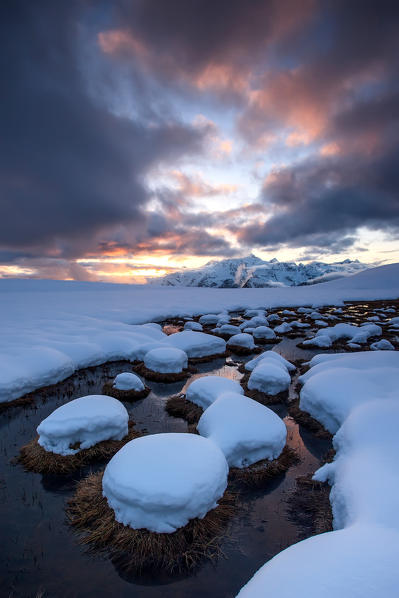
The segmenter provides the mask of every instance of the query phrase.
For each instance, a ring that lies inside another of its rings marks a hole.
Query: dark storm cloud
[[[77,55],[79,26],[91,4],[82,2],[13,2],[5,3],[1,21],[1,78],[3,84],[0,145],[1,149],[0,182],[1,186],[0,243],[6,248],[35,247],[40,252],[59,252],[71,255],[90,244],[89,236],[114,225],[125,224],[136,226],[142,235],[146,225],[146,217],[142,209],[148,197],[140,178],[155,163],[164,159],[173,160],[183,153],[200,151],[204,132],[173,122],[153,121],[150,126],[114,115],[89,96]]]

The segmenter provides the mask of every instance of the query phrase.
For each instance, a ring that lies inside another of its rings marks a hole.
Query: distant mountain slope
[[[209,262],[202,267],[194,270],[184,270],[167,275],[161,278],[153,279],[151,283],[166,286],[237,288],[253,288],[295,286],[324,282],[359,272],[368,268],[369,266],[358,261],[347,260],[329,264],[321,262],[314,262],[306,264],[291,262],[280,262],[275,258],[269,261],[265,261],[251,254],[247,257]]]

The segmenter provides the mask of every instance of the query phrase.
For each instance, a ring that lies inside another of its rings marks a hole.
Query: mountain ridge
[[[222,260],[212,260],[199,268],[189,270],[185,269],[167,275],[161,278],[151,279],[148,283],[164,286],[203,287],[228,288],[263,288],[293,286],[299,286],[324,282],[359,272],[369,268],[370,266],[355,260],[346,259],[340,262],[328,263],[315,261],[307,264],[292,262],[281,262],[275,258],[268,261],[263,260],[251,253],[250,255],[242,258],[233,258]]]

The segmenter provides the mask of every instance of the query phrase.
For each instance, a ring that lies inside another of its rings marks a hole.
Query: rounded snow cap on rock
[[[254,338],[259,339],[268,339],[272,340],[276,338],[276,335],[274,331],[269,327],[265,326],[260,326],[256,327],[253,333]]]
[[[40,423],[37,429],[39,436],[38,443],[47,451],[62,455],[73,455],[83,449],[87,449],[104,440],[121,440],[128,432],[128,413],[122,403],[116,399],[105,395],[90,395],[73,400],[58,408]],[[79,448],[70,448],[77,443],[81,443]]]
[[[186,433],[164,433],[141,437],[127,443],[111,460],[106,467],[103,478],[103,493],[114,512],[117,521],[135,529],[145,528],[151,531],[161,533],[171,533],[187,524],[189,520],[197,517],[202,518],[211,510],[217,506],[217,501],[222,497],[227,485],[228,466],[222,451],[211,441],[200,436]]]
[[[207,409],[218,397],[227,392],[234,392],[243,395],[244,392],[239,382],[231,379],[220,376],[205,376],[196,379],[188,386],[186,393],[186,399],[198,405],[204,409]]]
[[[229,465],[233,467],[246,467],[260,460],[265,459],[273,460],[279,456],[285,445],[286,439],[286,426],[279,416],[275,414],[272,410],[249,398],[233,392],[227,392],[219,397],[202,415],[197,426],[198,431],[201,435],[214,441],[224,453]]]
[[[172,334],[167,338],[168,345],[178,348],[186,352],[189,358],[198,358],[221,354],[225,352],[226,348],[226,344],[224,340],[218,337],[201,332],[197,332],[188,330],[184,330],[184,331]]]
[[[232,336],[227,342],[227,346],[237,346],[252,349],[256,346],[255,345],[253,338],[250,334],[246,333],[242,333]]]
[[[187,366],[188,360],[187,355],[183,350],[170,347],[163,347],[150,350],[144,357],[144,365],[150,370],[161,373],[181,373]]]
[[[119,373],[115,378],[113,383],[113,387],[119,390],[123,390],[130,391],[130,390],[141,391],[145,388],[144,384],[140,378],[135,374],[128,372]]]
[[[198,322],[192,321],[187,321],[184,326],[184,330],[201,331],[203,330],[203,326]]]
[[[248,381],[248,389],[252,390],[256,390],[273,396],[281,392],[288,390],[291,380],[290,376],[284,365],[275,360],[269,358],[269,359],[262,359],[252,372]]]

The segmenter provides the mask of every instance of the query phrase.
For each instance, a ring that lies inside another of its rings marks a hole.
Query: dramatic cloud
[[[23,273],[80,279],[94,276],[93,268],[76,264],[76,259],[106,260],[96,270],[126,278],[133,268],[105,264],[113,258],[139,259],[143,256],[232,256],[258,248],[269,251],[290,247],[307,257],[364,252],[365,241],[358,236],[365,229],[393,238],[399,234],[399,85],[397,79],[399,68],[398,4],[389,0],[352,0],[255,0],[249,3],[238,0],[118,0],[109,4],[73,0],[61,3],[42,0],[34,3],[17,0],[5,4],[0,25],[2,52],[0,72],[4,86],[0,113],[2,158],[0,166],[0,262],[4,275]]]

